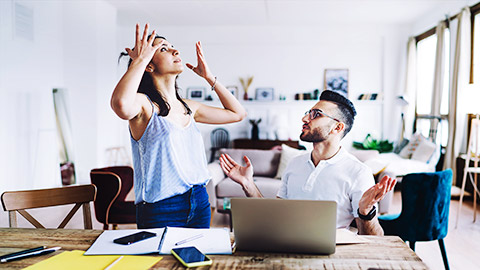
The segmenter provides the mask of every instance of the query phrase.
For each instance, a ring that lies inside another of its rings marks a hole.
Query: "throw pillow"
[[[395,147],[393,151],[394,153],[399,154],[406,146],[409,142],[409,140],[404,138],[403,138],[401,142],[398,143]]]
[[[293,148],[285,144],[282,144],[282,149],[279,166],[278,165],[278,170],[276,175],[275,178],[280,179],[281,179],[282,175],[288,164],[293,158],[301,154],[307,153],[305,152],[307,151]]]
[[[424,137],[419,133],[414,133],[416,134],[413,134],[410,140],[406,146],[401,150],[399,154],[401,158],[410,159],[413,154],[417,148],[420,142],[420,137]]]
[[[418,145],[411,157],[412,160],[416,160],[421,161],[427,163],[430,159],[434,153],[436,149],[436,144],[430,141],[422,136],[419,136]]]

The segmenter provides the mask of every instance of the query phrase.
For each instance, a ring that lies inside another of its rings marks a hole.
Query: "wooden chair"
[[[222,148],[228,148],[230,142],[229,135],[228,131],[226,129],[222,128],[217,128],[212,131],[210,136],[211,138],[211,149],[210,147],[211,152],[210,163],[214,161],[217,157],[217,151]]]
[[[71,204],[75,204],[74,206],[58,227],[63,229],[80,207],[83,207],[84,227],[86,229],[92,229],[92,221],[89,203],[95,200],[96,194],[96,187],[91,184],[87,185],[83,185],[46,189],[18,191],[10,191],[4,192],[1,196],[2,205],[4,210],[9,212],[9,223],[10,227],[17,227],[17,223],[16,212],[18,212],[33,225],[37,228],[45,228],[42,224],[27,212],[26,209],[38,208]]]
[[[133,201],[127,201],[126,198],[133,186],[133,169],[129,166],[114,166],[110,167],[92,169],[90,173],[91,183],[97,187],[97,198],[94,204],[95,212],[95,216],[98,221],[104,225],[103,229],[108,230],[111,223],[114,229],[116,229],[118,224],[136,224],[136,208]]]

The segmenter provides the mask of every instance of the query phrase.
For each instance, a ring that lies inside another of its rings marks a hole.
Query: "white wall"
[[[0,68],[0,156],[0,191],[52,187],[61,185],[52,93],[52,88],[63,88],[68,90],[75,151],[75,163],[78,183],[90,183],[88,173],[91,168],[98,166],[102,158],[99,153],[108,146],[108,137],[115,135],[108,125],[116,120],[103,109],[108,103],[108,97],[115,82],[116,69],[116,10],[108,4],[101,1],[89,2],[75,1],[0,1],[0,57],[2,61]],[[29,39],[18,37],[15,33],[15,2],[33,11],[33,38]],[[3,210],[0,214],[0,226],[8,226],[7,215]]]

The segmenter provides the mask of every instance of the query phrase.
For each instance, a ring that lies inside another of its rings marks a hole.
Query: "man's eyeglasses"
[[[304,114],[307,115],[308,115],[310,120],[311,121],[317,118],[317,117],[321,117],[325,116],[335,121],[340,122],[342,122],[336,118],[333,117],[326,114],[322,111],[319,109],[311,109]]]

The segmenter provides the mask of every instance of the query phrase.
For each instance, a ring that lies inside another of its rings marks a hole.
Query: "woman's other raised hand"
[[[200,41],[199,40],[196,44],[197,63],[196,67],[189,63],[186,63],[186,66],[193,71],[198,75],[203,78],[207,79],[214,79],[207,64],[205,59]]]
[[[157,44],[153,46],[153,41],[155,40],[156,32],[154,29],[149,39],[148,34],[149,25],[148,22],[145,26],[142,38],[140,35],[140,28],[139,24],[136,24],[136,31],[135,46],[133,50],[129,48],[125,48],[132,61],[137,60],[146,61],[148,64],[154,56],[156,50],[165,42],[163,39]]]

